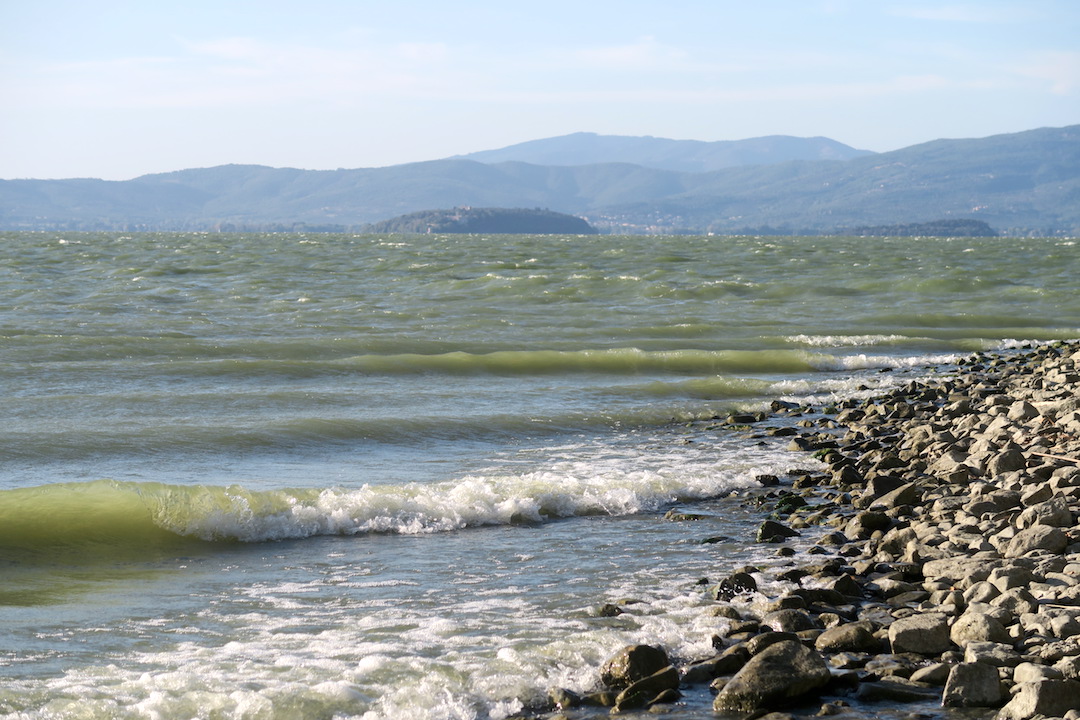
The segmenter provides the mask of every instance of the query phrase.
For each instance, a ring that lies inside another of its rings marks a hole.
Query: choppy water
[[[806,466],[814,460],[694,421],[783,399],[820,402],[901,382],[972,351],[1080,335],[1080,253],[1070,240],[942,239],[445,236],[421,237],[159,234],[13,234],[0,234],[0,386],[7,417],[0,455],[0,716],[27,718],[501,718],[534,704],[553,686],[589,690],[601,660],[627,642],[661,643],[682,659],[705,656],[722,619],[707,617],[700,579],[762,557],[749,542],[756,516],[728,494],[751,485],[755,475]],[[677,505],[709,515],[697,524],[665,522],[662,512]],[[596,617],[597,605],[639,599],[617,618]],[[690,698],[680,717],[709,717],[708,698]],[[731,541],[700,545],[715,534]]]

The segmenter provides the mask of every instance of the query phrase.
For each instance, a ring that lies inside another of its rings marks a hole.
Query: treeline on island
[[[411,213],[366,226],[364,232],[415,234],[438,233],[551,234],[598,234],[597,230],[582,218],[545,209],[460,207],[451,209],[430,210]]]
[[[930,222],[875,226],[862,226],[849,229],[841,234],[846,234],[858,236],[898,236],[902,237],[921,236],[946,237],[997,237],[998,233],[987,222],[971,219],[943,219]]]

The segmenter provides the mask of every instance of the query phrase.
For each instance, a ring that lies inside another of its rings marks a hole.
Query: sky
[[[717,141],[776,135],[822,136],[879,153],[941,138],[971,138],[1080,123],[1080,3],[1075,0],[672,0],[646,2],[635,0],[393,0],[0,0],[0,179],[93,177],[119,181],[145,174],[234,163],[315,169],[376,167],[431,160],[577,132]]]

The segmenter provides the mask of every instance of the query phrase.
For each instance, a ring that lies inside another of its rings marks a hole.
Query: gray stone
[[[952,645],[949,635],[949,627],[946,615],[939,613],[921,613],[897,620],[889,626],[888,635],[894,653],[910,652],[925,655],[937,655],[950,649]]]
[[[1000,705],[1003,698],[1002,686],[997,670],[994,666],[978,663],[964,663],[954,666],[951,670],[943,692],[942,705],[946,707],[996,707]]]
[[[817,626],[807,612],[795,609],[783,609],[766,614],[761,621],[762,626],[768,627],[777,632],[786,632],[795,633],[816,628]]]
[[[1057,680],[1064,679],[1064,675],[1061,671],[1054,668],[1029,662],[1024,662],[1016,666],[1013,672],[1013,682],[1016,684],[1031,682],[1039,682],[1045,680]]]
[[[857,622],[836,626],[825,631],[815,639],[815,647],[822,652],[834,653],[841,652],[879,652],[883,643],[873,634],[871,624],[867,622]]]
[[[1037,612],[1039,608],[1038,602],[1030,592],[1025,588],[1018,587],[1010,589],[998,597],[993,599],[990,604],[995,607],[999,607],[1007,610],[1013,615],[1018,617],[1024,613],[1030,613]]]
[[[986,469],[988,474],[992,477],[1006,473],[1024,469],[1027,465],[1027,461],[1024,455],[1019,449],[1012,448],[993,456],[987,464]]]
[[[1015,686],[1013,698],[997,713],[996,720],[1029,720],[1039,715],[1050,717],[1060,717],[1077,708],[1078,701],[1080,701],[1080,682],[1069,680],[1045,680],[1040,682],[1030,682]]]
[[[919,669],[912,673],[910,680],[916,682],[923,683],[934,686],[943,686],[947,681],[951,671],[951,667],[948,663],[939,662]]]
[[[969,642],[982,642],[1011,643],[1011,638],[1003,625],[995,618],[985,613],[973,612],[969,611],[956,620],[950,631],[950,638],[958,647],[965,648]]]
[[[1022,529],[1038,525],[1067,528],[1073,526],[1073,514],[1069,507],[1069,501],[1064,496],[1056,496],[1027,508],[1022,512],[1017,520],[1017,526]]]
[[[769,631],[757,635],[746,642],[745,647],[750,656],[757,655],[771,645],[784,641],[802,642],[796,633]]]
[[[1018,533],[1010,541],[1004,553],[1005,558],[1019,558],[1035,550],[1046,550],[1053,553],[1062,553],[1068,545],[1068,537],[1062,529],[1045,525],[1035,525]]]
[[[1004,643],[984,642],[977,641],[968,643],[965,649],[964,662],[985,664],[997,667],[1014,667],[1020,664],[1022,659],[1012,646]]]
[[[820,654],[795,641],[783,641],[772,645],[753,657],[720,691],[714,701],[714,709],[720,712],[727,711],[752,712],[762,709],[771,709],[817,691],[829,682],[831,675],[828,667]]]

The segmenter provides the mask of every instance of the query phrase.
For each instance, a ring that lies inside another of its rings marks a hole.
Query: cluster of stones
[[[1080,720],[1080,360],[1080,343],[1059,343],[1009,355],[977,355],[961,363],[961,372],[907,385],[868,401],[847,401],[826,416],[807,422],[791,442],[791,449],[814,452],[829,469],[795,477],[791,487],[767,490],[778,513],[761,527],[757,540],[781,544],[776,554],[790,559],[768,569],[745,567],[710,589],[717,602],[710,611],[728,620],[727,631],[713,639],[716,656],[675,667],[660,647],[627,647],[606,665],[602,677],[609,689],[598,700],[619,710],[671,701],[680,685],[712,684],[717,712],[763,713],[812,703],[818,714],[837,714],[852,701],[939,702],[946,707],[985,708],[1000,720],[1023,720],[1042,717]],[[766,579],[787,590],[770,598],[757,591]],[[797,551],[787,540],[801,534],[816,543]],[[562,708],[575,703],[569,698],[554,698]]]

